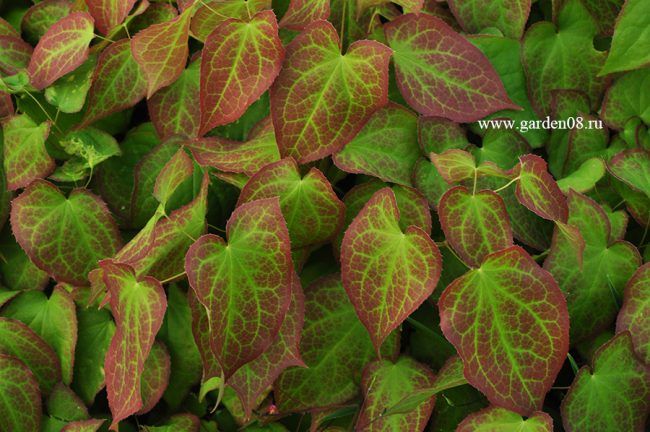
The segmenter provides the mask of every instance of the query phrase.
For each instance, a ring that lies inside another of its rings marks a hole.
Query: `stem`
[[[35,102],[45,115],[52,123],[54,127],[59,133],[63,134],[63,132],[58,126],[55,121],[45,109],[39,101],[35,97],[32,93],[25,89],[25,93],[30,96],[33,100]]]
[[[576,361],[570,353],[567,353],[567,356],[572,368],[574,375],[578,373],[579,368]]]
[[[493,192],[498,193],[501,191],[505,189],[513,183],[520,179],[520,177],[518,176],[516,177],[503,186],[493,191]]]
[[[344,1],[343,3],[341,17],[340,41],[340,43],[341,54],[343,54],[343,46],[344,36],[345,24],[345,20],[347,5],[347,1]]]
[[[186,272],[184,271],[182,272],[165,279],[161,281],[160,280],[161,285],[169,282],[185,275],[186,275]]]

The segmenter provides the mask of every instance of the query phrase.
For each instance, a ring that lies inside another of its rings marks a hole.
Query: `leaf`
[[[30,7],[22,18],[20,24],[21,29],[26,41],[32,45],[36,45],[40,39],[52,25],[66,16],[70,14],[72,3],[68,0],[44,0]],[[16,32],[15,36],[20,36]]]
[[[38,383],[38,387],[43,395],[46,396],[51,392],[55,385],[61,378],[61,368],[56,354],[48,344],[30,328],[21,322],[17,320],[1,317],[0,322],[0,354],[10,356],[19,360],[25,364],[31,372]]]
[[[553,432],[553,420],[548,414],[539,411],[535,412],[525,420],[518,414],[507,409],[491,406],[487,408],[472,414],[465,418],[458,428],[456,432],[490,432],[494,431],[513,432]]]
[[[515,166],[519,161],[519,157],[532,152],[525,138],[518,133],[511,131],[505,131],[498,129],[489,129],[485,134],[480,148],[474,148],[470,150],[478,163],[493,162],[500,168],[504,170],[509,170]]]
[[[318,21],[311,24],[287,46],[286,57],[280,74],[271,88],[271,110],[281,155],[292,157],[302,164],[323,158],[342,149],[359,131],[374,111],[387,103],[389,49],[380,43],[372,41],[359,41],[351,44],[344,56],[340,51],[340,41],[334,27],[326,21]]]
[[[556,236],[543,267],[552,273],[559,286],[566,295],[571,321],[571,342],[576,343],[603,330],[613,322],[619,307],[624,285],[641,263],[638,251],[630,243],[623,241],[610,242],[611,228],[607,216],[599,205],[583,195],[570,191],[568,196],[569,214],[568,224],[577,228],[580,232],[586,244],[582,256],[582,267],[576,255],[574,242],[570,237]]]
[[[191,29],[192,36],[200,41],[205,42],[208,36],[222,23],[230,18],[243,21],[249,20],[254,16],[260,12],[271,8],[273,3],[269,0],[214,0],[203,3],[198,7],[192,18]]]
[[[60,432],[96,432],[104,424],[106,420],[102,419],[91,419],[87,420],[77,421],[70,423],[63,427]]]
[[[35,123],[27,114],[13,116],[1,123],[4,137],[4,171],[7,177],[7,190],[14,190],[25,187],[36,179],[45,177],[53,171],[56,165],[54,160],[46,150],[45,142],[50,132],[51,123],[47,121],[40,124]]]
[[[364,366],[375,357],[375,352],[367,331],[359,320],[342,286],[339,275],[330,275],[315,282],[305,290],[305,322],[301,340],[300,351],[307,368],[290,368],[283,372],[274,387],[276,402],[281,411],[296,411],[331,406],[345,402],[358,393],[361,372]],[[391,336],[382,347],[382,354],[391,358],[396,351],[398,341],[396,337]],[[340,359],[347,359],[343,363]]]
[[[198,432],[203,423],[193,414],[174,414],[164,424],[163,426],[143,426],[142,432]]]
[[[182,73],[185,68],[189,51],[188,45],[189,29],[192,8],[189,8],[175,18],[170,21],[152,25],[136,34],[131,40],[131,49],[134,59],[140,66],[147,83],[147,98],[151,97],[156,91],[173,83]]]
[[[638,355],[646,364],[650,363],[650,339],[647,330],[647,321],[650,314],[650,297],[648,293],[650,286],[650,263],[646,263],[638,269],[626,284],[624,295],[624,301],[618,316],[616,324],[616,328],[617,334],[628,330],[634,345],[635,351]]]
[[[200,99],[201,113],[201,126],[199,132],[201,136],[214,127],[230,123],[242,116],[248,107],[259,98],[271,85],[280,71],[285,52],[278,35],[278,30],[275,14],[271,11],[263,11],[256,15],[248,22],[231,19],[224,21],[206,38],[201,61]]]
[[[90,56],[83,64],[71,72],[60,78],[45,90],[45,99],[52,105],[58,108],[61,112],[68,113],[76,113],[82,110],[85,103],[87,94],[91,86],[92,78],[97,62],[97,56]]]
[[[110,429],[117,430],[118,422],[144,408],[140,392],[141,379],[146,360],[151,350],[156,335],[162,323],[167,304],[164,291],[160,283],[152,277],[137,278],[132,268],[125,264],[105,260],[100,263],[103,272],[103,278],[109,292],[111,308],[117,327],[105,359],[106,383],[109,405],[113,417]]]
[[[46,406],[47,411],[51,416],[60,420],[69,421],[83,420],[89,418],[88,410],[84,404],[75,393],[66,386],[59,382],[54,388],[52,392],[47,399]]]
[[[600,71],[600,75],[604,75],[627,70],[636,69],[650,64],[650,54],[647,49],[650,38],[650,6],[644,0],[626,0],[616,20],[610,52],[604,65]]]
[[[596,76],[605,61],[606,53],[594,49],[593,39],[597,32],[594,21],[579,0],[569,0],[561,7],[557,20],[557,27],[546,21],[539,22],[529,28],[523,40],[522,51],[522,58],[528,80],[529,92],[533,106],[540,116],[551,115],[551,106],[552,90],[559,89],[584,91],[588,97],[592,108],[596,109],[606,84],[605,79]],[[566,59],[581,58],[580,62],[566,63]]]
[[[40,291],[46,288],[49,281],[49,277],[47,273],[36,267],[20,246],[16,242],[13,236],[7,235],[11,230],[4,230],[5,234],[0,245],[4,259],[0,261],[0,269],[4,286],[11,290],[18,292],[18,291],[35,290]]]
[[[133,57],[130,46],[129,39],[122,39],[112,44],[100,54],[90,90],[87,103],[88,108],[79,127],[81,128],[109,115],[131,107],[138,103],[146,94],[147,90],[146,80],[140,67]]]
[[[453,0],[448,3],[451,10],[464,30],[469,33],[478,33],[487,28],[497,27],[507,38],[520,39],[523,34],[525,25],[529,15],[531,6],[530,0],[500,0],[491,4],[489,8],[485,9],[483,4],[474,0]]]
[[[251,176],[258,172],[265,166],[280,160],[280,155],[276,140],[272,121],[270,117],[266,117],[254,126],[251,130],[246,141],[233,141],[218,136],[201,138],[190,141],[187,144],[197,162],[205,166],[211,166],[226,172],[242,173]]]
[[[258,357],[241,368],[228,380],[228,384],[235,390],[243,406],[246,417],[250,417],[258,399],[276,380],[285,369],[292,366],[306,367],[300,355],[300,342],[304,318],[304,295],[298,276],[294,273],[291,284],[291,303],[280,328],[277,337],[267,350]]]
[[[309,245],[322,243],[334,237],[340,229],[343,222],[345,208],[334,192],[328,180],[317,168],[313,168],[302,178],[298,165],[292,158],[286,158],[278,162],[268,165],[263,168],[248,181],[242,190],[237,206],[259,199],[279,197],[280,206],[288,227],[292,247],[297,248]]]
[[[3,309],[3,316],[19,320],[28,326],[54,349],[60,362],[63,382],[68,385],[72,382],[73,374],[73,368],[77,338],[77,323],[74,300],[59,284],[54,290],[49,299],[40,291],[30,291],[23,293]]]
[[[563,425],[568,432],[581,431],[618,430],[642,431],[650,408],[650,370],[634,354],[631,338],[629,332],[623,332],[599,348],[594,356],[591,368],[584,366],[580,369],[561,405]],[[610,391],[613,387],[618,391]]]
[[[557,184],[561,191],[565,194],[571,189],[577,192],[584,193],[593,189],[606,173],[606,166],[604,161],[599,158],[591,158],[582,163],[578,169],[562,179],[558,180]]]
[[[199,98],[200,62],[195,60],[184,70],[175,82],[168,86],[159,90],[148,99],[148,112],[158,134],[163,141],[175,135],[192,138],[197,137],[199,130],[200,107],[196,102]]]
[[[289,236],[280,208],[279,200],[275,198],[255,201],[241,205],[233,212],[226,226],[227,244],[221,238],[211,234],[203,236],[191,246],[186,256],[185,269],[190,283],[201,303],[208,311],[211,332],[210,345],[222,368],[227,379],[240,367],[258,356],[270,346],[282,323],[290,302],[290,279],[292,271]]]
[[[457,149],[449,149],[439,154],[433,153],[430,154],[431,161],[434,164],[440,175],[448,184],[452,184],[460,182],[464,180],[470,179],[477,175],[476,164],[473,156],[468,151]]]
[[[64,75],[74,70],[86,61],[89,51],[88,45],[94,36],[94,20],[87,12],[73,12],[56,22],[41,38],[35,48],[27,69],[30,78],[30,82],[35,88],[40,90],[48,86]]]
[[[156,178],[153,191],[153,195],[164,207],[181,184],[192,176],[194,168],[193,162],[182,147],[180,148],[164,166]]]
[[[283,16],[279,24],[281,28],[285,28],[297,31],[302,31],[312,23],[321,20],[328,20],[330,13],[330,0],[324,0],[309,1],[305,0],[290,0],[288,9]]]
[[[135,0],[84,0],[87,6],[89,11],[95,19],[97,28],[102,35],[107,36],[112,29],[122,23],[123,23],[129,12],[137,1]]]
[[[610,173],[636,191],[642,192],[648,197],[650,197],[650,151],[642,149],[636,149],[632,150],[626,150],[616,155],[609,161],[608,166]]]
[[[650,124],[650,107],[647,102],[650,98],[650,68],[646,68],[640,70],[634,71],[621,75],[607,90],[605,94],[602,106],[601,113],[602,120],[610,127],[620,130],[624,129],[627,121],[635,117],[639,117],[646,124]]]
[[[564,297],[550,273],[540,268],[521,247],[513,246],[487,256],[479,268],[470,270],[447,287],[439,299],[440,325],[445,336],[456,348],[465,365],[464,373],[469,383],[483,392],[492,403],[525,415],[538,410],[562,366],[569,347],[569,318]]]
[[[171,368],[170,357],[167,348],[160,342],[155,342],[151,348],[151,350],[145,362],[140,379],[141,379],[140,391],[143,405],[137,414],[141,415],[151,411],[161,399],[169,383]]]
[[[99,260],[114,255],[120,244],[120,234],[105,204],[88,190],[74,189],[67,199],[57,187],[43,180],[35,180],[13,201],[10,219],[12,228],[17,241],[36,265],[58,281],[81,285],[86,284],[88,272],[94,268]]]
[[[32,47],[17,36],[10,36],[0,35],[0,72],[3,75],[13,75],[26,68],[32,55]]]
[[[29,432],[41,430],[41,397],[38,384],[29,368],[21,361],[14,357],[6,355],[0,355],[0,394],[4,395],[0,400],[0,429],[15,432]]]
[[[465,130],[459,124],[443,118],[418,116],[418,141],[422,150],[423,154],[428,155],[433,152],[440,153],[450,149],[464,149],[471,146],[467,139]]]
[[[440,277],[442,262],[439,250],[427,233],[415,226],[410,226],[403,232],[398,223],[400,215],[395,196],[391,189],[385,188],[375,193],[352,222],[345,233],[341,249],[341,265],[343,285],[361,321],[367,329],[377,353],[387,336],[396,328],[431,295]]]
[[[416,162],[420,155],[417,138],[417,118],[412,112],[397,104],[390,103],[387,106],[376,111],[357,135],[340,151],[333,156],[333,160],[337,167],[344,171],[357,174],[367,174],[381,179],[385,181],[411,186],[411,173]]]
[[[548,172],[546,162],[541,157],[530,154],[521,157],[518,172],[518,180],[516,190],[516,196],[520,203],[539,216],[545,219],[564,223],[567,221],[568,213],[566,198],[553,178]]]
[[[362,391],[366,396],[360,413],[356,423],[355,430],[362,431],[407,430],[423,430],[433,409],[435,399],[432,398],[416,407],[409,413],[397,414],[390,417],[380,417],[385,409],[401,399],[405,395],[416,390],[433,385],[435,377],[428,367],[415,361],[408,357],[401,356],[395,363],[385,360],[378,360],[367,365],[364,369],[362,383]]]
[[[459,34],[438,18],[424,14],[419,15],[407,14],[385,25],[386,38],[394,52],[393,57],[397,82],[400,92],[411,106],[423,115],[444,117],[457,122],[469,122],[477,120],[493,112],[503,109],[518,109],[519,107],[510,100],[496,72],[482,53]],[[441,46],[448,47],[440,50]]]
[[[440,223],[446,239],[466,264],[472,267],[480,268],[485,257],[513,245],[512,233],[507,212],[503,201],[499,195],[489,190],[484,190],[472,195],[464,186],[457,186],[446,192],[441,199],[438,209]]]

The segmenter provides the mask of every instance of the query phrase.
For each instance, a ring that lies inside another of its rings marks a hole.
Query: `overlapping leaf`
[[[152,346],[149,354],[145,362],[140,379],[141,379],[140,388],[141,389],[142,407],[137,413],[141,415],[151,411],[160,400],[169,383],[171,368],[170,357],[167,349],[163,343],[155,342]]]
[[[620,130],[624,128],[627,121],[635,117],[641,118],[646,124],[650,124],[650,106],[647,102],[650,98],[650,68],[645,68],[640,70],[627,73],[619,77],[608,89],[604,97],[601,114],[602,119],[609,126]]]
[[[636,191],[643,192],[646,196],[650,197],[650,151],[641,149],[627,150],[616,155],[608,164],[609,171],[616,177]]]
[[[522,204],[542,218],[563,223],[567,221],[568,213],[566,198],[551,175],[548,173],[546,162],[538,156],[532,155],[525,155],[520,158],[520,164],[517,168],[518,172],[518,179],[516,191],[516,195],[521,204]]]
[[[302,0],[291,0],[287,10],[279,23],[280,27],[298,31],[304,30],[308,25],[315,21],[328,19],[330,12],[330,0],[318,0],[314,1]]]
[[[483,4],[474,0],[451,0],[449,3],[450,9],[458,20],[460,25],[469,33],[478,33],[482,30],[492,27],[496,27],[507,37],[515,39],[520,39],[523,33],[524,29],[530,10],[531,4],[530,0],[501,0],[491,3],[489,8],[485,8]]]
[[[16,358],[8,355],[0,354],[0,392],[3,396],[0,400],[0,429],[17,432],[29,432],[41,430],[41,396],[38,384],[29,368],[22,362]]]
[[[547,414],[543,412],[535,412],[525,420],[518,414],[506,409],[493,406],[470,415],[464,419],[458,427],[457,432],[494,432],[498,431],[509,432],[553,432],[553,422],[551,417]]]
[[[650,62],[650,54],[647,48],[650,41],[650,5],[646,2],[642,0],[626,0],[617,18],[613,36],[611,49],[606,61],[600,73],[605,74],[621,71],[636,69],[640,67],[647,66]]]
[[[258,13],[271,8],[272,4],[270,0],[214,0],[203,3],[199,2],[200,6],[196,8],[196,11],[192,17],[191,28],[192,35],[203,43],[211,33],[225,21],[229,19],[235,19],[244,21],[249,19]]]
[[[26,68],[32,55],[32,47],[17,36],[12,36],[0,35],[0,72],[4,75],[13,75],[17,73],[22,69]]]
[[[108,35],[113,28],[122,23],[127,16],[129,12],[136,2],[136,0],[84,0],[87,6],[89,11],[95,19],[97,28],[101,34]]]
[[[624,294],[624,301],[616,322],[616,326],[617,332],[629,331],[633,342],[635,351],[646,364],[650,363],[650,336],[647,331],[650,314],[650,295],[648,291],[650,290],[650,263],[646,263],[637,270],[627,283]]]

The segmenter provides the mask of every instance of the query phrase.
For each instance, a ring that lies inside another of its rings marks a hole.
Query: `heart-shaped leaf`
[[[519,202],[542,218],[563,223],[567,221],[568,213],[566,198],[553,178],[547,170],[547,164],[541,157],[530,154],[520,157],[520,165],[516,168],[518,171],[518,180],[516,190],[516,195]]]
[[[642,149],[635,149],[633,150],[627,150],[620,153],[613,157],[608,164],[609,171],[617,178],[636,191],[642,192],[648,197],[650,197],[650,151]]]
[[[20,360],[11,356],[0,354],[0,394],[4,395],[0,400],[0,429],[15,432],[27,432],[40,431],[42,414],[41,403],[41,396],[38,385],[31,370]]]
[[[650,40],[650,6],[645,0],[626,0],[616,20],[616,24],[610,52],[600,74],[608,74],[616,72],[634,69],[646,66],[650,63],[650,54],[647,49],[647,45]]]

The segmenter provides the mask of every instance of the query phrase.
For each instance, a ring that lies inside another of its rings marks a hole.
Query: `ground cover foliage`
[[[646,430],[650,401],[650,133],[650,2],[644,0],[200,0],[0,0],[0,112],[3,148],[0,193],[0,431],[175,431],[517,431],[630,432]],[[514,119],[515,129],[484,122]]]

